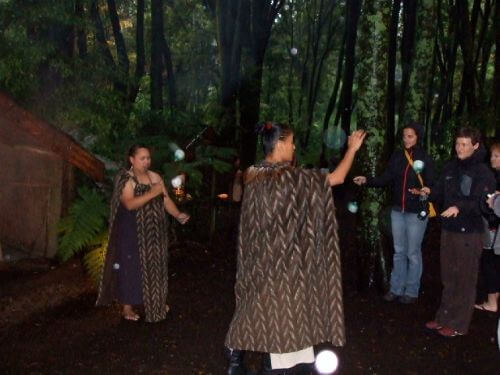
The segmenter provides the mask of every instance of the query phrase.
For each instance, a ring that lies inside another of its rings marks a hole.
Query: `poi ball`
[[[295,55],[293,56],[297,55],[298,51],[299,50],[295,47],[292,47],[290,50],[291,55]]]
[[[335,372],[338,366],[338,357],[333,351],[329,350],[324,350],[317,354],[315,361],[315,366],[317,371],[321,374],[331,374]]]
[[[117,270],[121,267],[120,266],[118,263],[114,263],[113,266],[114,269]]]
[[[178,188],[182,186],[182,180],[181,176],[175,176],[171,181],[171,183],[174,188]]]
[[[423,171],[425,164],[423,161],[419,160],[415,160],[413,164],[413,170],[414,168],[415,172],[420,173]]]
[[[177,161],[183,160],[185,157],[185,152],[181,149],[177,149],[174,154],[174,160]]]
[[[347,136],[343,129],[336,127],[331,127],[324,131],[323,138],[324,144],[329,148],[338,150],[342,148],[347,140]]]
[[[354,201],[350,201],[352,202],[348,202],[347,207],[348,211],[354,214],[357,213],[359,206],[358,208],[358,203]]]

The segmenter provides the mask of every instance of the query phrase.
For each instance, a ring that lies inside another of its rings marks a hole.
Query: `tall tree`
[[[395,122],[396,94],[396,86],[395,77],[396,67],[399,24],[401,4],[401,0],[393,0],[391,22],[389,32],[388,61],[388,75],[387,98],[387,140],[390,150],[394,149],[395,145],[395,131],[396,127]]]
[[[103,55],[106,63],[110,67],[114,67],[115,63],[108,44],[106,39],[104,27],[100,13],[99,5],[97,0],[92,0],[91,5],[91,17],[93,21],[95,30],[95,37]]]
[[[144,27],[145,7],[145,0],[137,0],[136,17],[136,57],[137,55],[136,61],[135,72],[133,82],[131,85],[129,99],[130,102],[134,102],[137,96],[139,90],[140,82],[145,73],[146,58],[145,53]]]
[[[407,94],[409,90],[409,85],[412,72],[414,56],[417,12],[417,0],[407,0],[403,2],[403,33],[401,43],[401,63],[402,71],[401,86],[399,92],[399,108],[398,112],[400,121],[400,125],[408,120],[408,119],[403,118],[405,111],[407,99]]]
[[[321,86],[324,79],[323,70],[326,61],[333,49],[335,32],[338,26],[335,10],[337,4],[335,0],[325,1],[319,0],[319,4],[313,8],[313,16],[310,23],[312,29],[310,35],[311,39],[306,42],[311,45],[311,51],[309,63],[304,65],[304,69],[307,69],[307,73],[303,76],[307,77],[306,86],[303,91],[306,102],[306,108],[304,126],[305,124],[305,134],[302,143],[303,150],[306,150],[309,143],[316,105]]]
[[[496,133],[496,137],[500,137],[500,130],[498,125],[500,122],[500,27],[497,26],[500,24],[500,1],[497,0],[495,6],[493,25],[496,25],[495,30],[495,57],[494,74],[492,92],[490,104],[490,108],[492,108],[494,113],[493,124],[495,125]]]
[[[341,116],[341,126],[345,133],[349,135],[350,129],[351,118],[353,107],[353,86],[355,70],[357,63],[355,55],[358,30],[358,24],[361,12],[361,8],[362,0],[353,0],[347,2],[346,31],[345,64],[344,75],[342,81],[342,85],[341,96],[339,101],[338,112]]]
[[[439,86],[437,96],[437,101],[434,106],[434,113],[432,117],[431,128],[433,142],[438,145],[443,143],[445,134],[445,126],[452,116],[453,106],[453,88],[457,63],[458,37],[454,20],[456,9],[453,5],[449,7],[448,12],[444,9],[442,0],[437,0],[436,14],[437,18],[437,33],[435,49],[439,71],[438,75],[439,79]],[[449,24],[445,27],[447,17]]]
[[[215,0],[217,1],[207,2],[215,18],[217,34],[217,42],[221,73],[220,88],[220,112],[219,119],[222,130],[222,134],[221,138],[227,143],[233,142],[236,138],[236,128],[237,122],[236,109],[238,94],[240,76],[241,58],[241,36],[242,28],[241,24],[242,10],[242,0]]]
[[[163,51],[164,65],[166,69],[167,73],[167,86],[169,99],[169,103],[171,108],[175,108],[177,105],[177,93],[175,81],[175,77],[173,65],[172,53],[168,43],[165,35],[163,35],[162,45],[163,47]]]
[[[241,162],[245,167],[255,162],[257,139],[254,128],[259,119],[262,78],[264,58],[265,54],[271,34],[272,27],[279,12],[286,0],[241,0],[245,5],[246,12],[244,14],[250,18],[241,25],[245,26],[244,34],[248,36],[245,44],[248,48],[249,56],[244,61],[244,76],[241,82],[239,99],[240,105],[241,147]]]
[[[402,117],[403,122],[413,120],[425,125],[429,124],[430,109],[429,96],[433,81],[433,76],[432,71],[435,66],[435,58],[436,22],[436,14],[433,0],[424,0],[419,3],[417,10],[417,20],[415,48],[414,58],[412,62],[413,68],[410,77],[408,88],[406,103]]]
[[[466,0],[456,0],[456,12],[455,12],[457,28],[459,36],[459,41],[462,53],[463,61],[463,68],[461,97],[465,97],[467,101],[467,108],[470,115],[474,115],[478,111],[475,88],[475,68],[473,55],[474,47],[474,39],[473,35],[475,30],[472,29],[471,21],[469,16],[468,1]],[[461,113],[461,107],[459,104],[458,113]]]
[[[150,70],[151,80],[151,109],[154,111],[163,111],[163,85],[162,81],[163,65],[163,55],[164,47],[163,43],[164,39],[163,10],[163,0],[151,0],[151,14],[152,24],[151,33],[152,37],[151,42],[151,66]]]
[[[360,56],[358,65],[358,98],[356,107],[357,123],[367,129],[369,136],[366,138],[360,161],[362,169],[365,175],[374,175],[382,172],[387,161],[387,144],[385,140],[387,133],[387,121],[386,112],[388,33],[391,17],[391,3],[383,0],[364,0],[360,22],[360,31],[358,47]],[[380,213],[384,211],[385,195],[376,189],[363,189],[363,204],[361,205],[360,228],[363,244],[359,248],[368,249],[369,253],[360,255],[362,267],[362,282],[364,286],[373,285],[378,275],[383,283],[387,284],[388,278],[384,244],[380,229],[383,223]]]
[[[116,48],[118,59],[118,65],[120,69],[121,73],[124,77],[128,77],[129,67],[129,61],[127,51],[120,24],[120,20],[117,12],[115,0],[107,0],[108,10],[109,15],[111,23],[116,46]]]
[[[323,134],[328,131],[330,120],[337,102],[337,98],[340,86],[343,67],[344,61],[344,54],[345,48],[347,31],[345,30],[338,58],[337,65],[337,69],[335,77],[335,81],[333,89],[329,99],[327,107],[323,121]],[[327,163],[326,158],[326,146],[324,141],[321,144],[320,165],[322,166]]]
[[[75,5],[75,14],[77,21],[77,41],[78,53],[80,58],[86,58],[87,54],[87,34],[86,30],[84,26],[85,14],[85,8],[82,0],[76,0]]]

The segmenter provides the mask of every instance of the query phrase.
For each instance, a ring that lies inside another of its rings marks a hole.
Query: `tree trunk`
[[[228,146],[234,143],[237,137],[236,131],[237,127],[237,120],[236,111],[237,97],[240,83],[241,51],[241,37],[242,21],[244,11],[242,10],[243,4],[241,0],[217,0],[215,3],[214,13],[217,32],[217,39],[218,51],[221,69],[220,74],[220,102],[219,125],[221,131],[217,143],[223,146]]]
[[[467,101],[467,107],[469,115],[473,116],[477,111],[477,106],[475,90],[475,68],[473,56],[474,47],[473,32],[469,18],[468,4],[467,0],[457,0],[455,16],[457,17],[457,21],[459,36],[459,41],[461,48],[464,64],[462,83],[463,94]]]
[[[335,82],[334,87],[332,91],[325,114],[323,124],[323,131],[322,135],[324,136],[328,130],[329,125],[332,113],[334,109],[337,102],[338,91],[339,91],[342,73],[343,67],[344,55],[347,33],[345,29],[337,64],[337,69]],[[321,149],[320,160],[320,165],[324,165],[327,163],[326,156],[325,142],[323,140]]]
[[[125,42],[121,30],[120,22],[118,14],[116,9],[116,5],[115,0],[107,0],[108,8],[109,15],[113,31],[114,38],[115,40],[118,59],[118,65],[120,69],[123,80],[128,79],[129,65],[129,61],[128,57]]]
[[[406,108],[407,94],[410,88],[409,85],[410,79],[412,72],[412,64],[414,55],[416,24],[416,14],[417,0],[408,0],[403,2],[403,21],[404,25],[403,34],[401,45],[401,56],[402,76],[399,99],[399,127],[410,119],[404,118],[405,108]]]
[[[115,63],[106,40],[103,23],[101,18],[98,4],[98,0],[93,0],[91,4],[91,15],[95,28],[95,36],[98,44],[104,57],[106,64],[112,68],[115,66]]]
[[[418,5],[415,50],[414,58],[412,64],[413,68],[410,78],[405,109],[402,119],[406,122],[412,120],[424,125],[428,123],[428,100],[429,88],[432,84],[434,78],[432,72],[434,65],[434,53],[436,29],[436,25],[435,21],[436,17],[433,0],[424,0]]]
[[[80,26],[77,30],[77,40],[78,54],[80,58],[85,59],[87,56],[87,34],[84,28]],[[75,7],[75,14],[77,19],[82,23],[85,18],[85,11],[82,0],[76,0]]]
[[[395,116],[396,97],[395,88],[395,75],[396,65],[397,49],[398,33],[399,17],[401,6],[401,0],[393,0],[390,29],[389,34],[388,59],[388,76],[387,99],[387,141],[390,151],[394,150],[395,146],[395,131],[396,133]]]
[[[361,0],[352,0],[347,3],[346,27],[347,33],[345,57],[345,64],[344,76],[342,82],[342,87],[338,110],[341,115],[341,126],[346,134],[350,134],[350,124],[353,104],[352,103],[352,92],[356,62],[355,54],[358,29],[358,23],[361,11]]]
[[[163,44],[163,50],[164,62],[167,72],[167,86],[169,98],[170,106],[171,110],[177,106],[177,96],[175,80],[171,51],[167,42],[166,37],[163,37],[162,46]]]
[[[285,0],[270,1],[256,0],[248,0],[250,7],[249,35],[251,40],[250,49],[251,59],[246,59],[245,77],[242,81],[239,98],[240,100],[240,121],[242,133],[241,140],[241,163],[245,167],[254,163],[256,154],[257,137],[254,130],[255,126],[259,119],[262,76],[264,58],[273,25],[279,11],[284,4]]]
[[[145,4],[145,0],[138,0],[137,4],[136,19],[136,53],[137,57],[133,84],[131,86],[129,97],[129,102],[133,103],[136,99],[139,89],[141,80],[145,73],[145,66],[146,62],[145,53],[144,28],[144,20]]]
[[[447,146],[444,144],[445,138],[445,126],[452,116],[453,87],[456,65],[458,45],[458,38],[454,21],[453,23],[455,8],[452,6],[449,11],[450,15],[450,20],[446,37],[444,34],[445,27],[444,26],[442,5],[442,1],[438,0],[437,13],[437,25],[438,23],[436,50],[439,68],[440,86],[438,93],[438,99],[435,108],[435,112],[431,122],[432,140],[437,145],[444,151]]]
[[[478,76],[478,104],[480,108],[483,108],[485,104],[485,92],[484,88],[487,69],[490,60],[491,50],[494,42],[496,28],[493,26],[488,30],[489,23],[489,19],[491,15],[491,2],[488,0],[485,4],[484,15],[482,18],[481,29],[478,40],[478,46],[475,59],[475,65],[481,64],[480,70]]]
[[[387,164],[387,145],[386,141],[387,129],[386,103],[387,81],[386,73],[388,49],[388,30],[390,26],[391,14],[391,2],[376,0],[365,0],[360,21],[359,50],[360,59],[357,65],[358,71],[358,99],[356,109],[357,123],[366,128],[370,135],[366,138],[364,147],[360,153],[360,161],[362,169],[365,175],[375,175],[380,174]],[[382,219],[380,213],[384,212],[385,193],[378,189],[364,189],[361,208],[360,227],[362,245],[357,248],[363,249],[359,255],[361,262],[361,277],[362,287],[369,287],[379,283],[386,287],[388,283],[388,274],[384,240],[381,233]]]
[[[314,114],[317,102],[317,98],[320,90],[323,76],[323,67],[326,60],[332,51],[335,32],[337,25],[334,21],[333,13],[336,3],[331,1],[330,7],[324,10],[323,2],[321,2],[318,17],[313,53],[313,57],[312,70],[310,74],[310,81],[308,93],[307,118],[306,125],[306,132],[303,151],[307,150],[308,145],[314,118]],[[323,29],[326,25],[326,36]],[[321,16],[326,13],[326,16]]]
[[[494,20],[493,25],[496,25],[495,32],[495,62],[493,84],[490,105],[494,112],[493,124],[496,130],[495,135],[497,138],[500,137],[500,128],[498,125],[500,122],[500,27],[497,26],[500,25],[500,1],[497,0],[495,5]]]
[[[163,0],[152,0],[151,5],[152,26],[151,61],[151,110],[161,112],[163,109],[163,86],[162,82],[163,64],[163,34],[164,30],[163,23]]]

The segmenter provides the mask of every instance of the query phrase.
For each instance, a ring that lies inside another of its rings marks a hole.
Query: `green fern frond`
[[[101,241],[97,244],[98,246],[86,253],[83,260],[86,268],[91,277],[97,285],[101,277],[103,271],[105,258],[108,245],[108,231],[105,231],[95,238]]]
[[[103,196],[98,192],[84,187],[78,190],[79,197],[70,208],[68,216],[60,220],[58,224],[58,231],[61,236],[58,251],[58,255],[62,261],[66,261],[75,254],[85,249],[95,243],[97,236],[102,233],[106,226],[107,222],[108,206],[105,202]]]

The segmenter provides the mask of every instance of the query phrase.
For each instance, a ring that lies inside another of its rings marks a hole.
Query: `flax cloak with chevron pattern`
[[[333,197],[325,175],[316,170],[308,170],[281,164],[275,165],[263,163],[247,170],[245,178],[245,186],[241,212],[235,292],[236,302],[235,310],[224,345],[234,349],[278,353],[286,353],[300,350],[327,341],[339,347],[345,343],[339,245]]]
[[[143,299],[145,314],[145,322],[155,322],[165,319],[168,310],[167,303],[168,284],[167,219],[162,196],[153,199],[135,211],[136,215],[139,255],[141,267]],[[116,297],[116,288],[117,278],[113,268],[118,256],[116,242],[116,232],[113,227],[120,202],[120,196],[126,183],[131,179],[135,181],[134,196],[140,196],[150,190],[150,186],[139,183],[129,171],[121,170],[114,179],[114,189],[112,198],[109,225],[109,241],[102,278],[100,283],[97,301],[97,305],[110,304]]]

